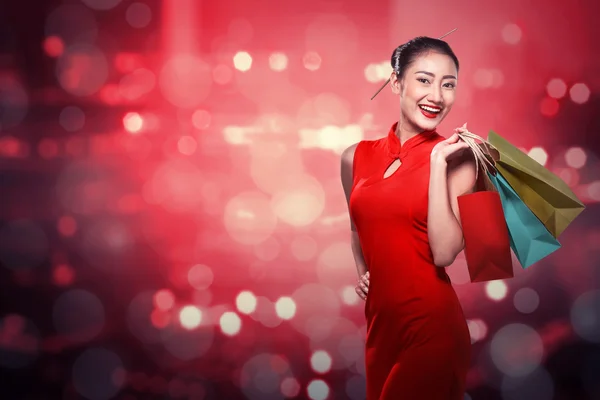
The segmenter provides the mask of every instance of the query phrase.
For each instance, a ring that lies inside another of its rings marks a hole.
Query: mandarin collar
[[[387,148],[388,154],[392,159],[401,159],[413,148],[424,142],[437,133],[434,131],[426,131],[410,137],[402,146],[399,139],[396,135],[396,130],[398,122],[396,122],[391,127],[387,137]]]

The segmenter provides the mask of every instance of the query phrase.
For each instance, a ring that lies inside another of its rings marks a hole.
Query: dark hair
[[[422,36],[413,39],[397,47],[394,51],[391,58],[391,64],[394,71],[399,79],[403,76],[405,71],[408,67],[416,58],[425,53],[432,52],[437,52],[449,56],[455,63],[457,70],[459,69],[459,63],[458,59],[450,47],[445,41],[438,39]]]

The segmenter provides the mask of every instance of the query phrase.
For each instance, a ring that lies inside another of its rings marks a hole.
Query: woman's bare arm
[[[357,272],[361,281],[359,285],[366,296],[368,289],[368,274],[366,277],[366,282],[364,278],[367,273],[368,268],[364,259],[357,232],[351,217],[350,216],[351,232],[351,247],[357,270]],[[357,144],[354,144],[346,149],[342,154],[341,161],[341,179],[348,207],[349,209],[349,202],[353,181],[353,169],[354,155]],[[358,291],[357,289],[357,294],[362,295]]]
[[[435,265],[439,267],[445,267],[451,265],[460,251],[464,248],[464,241],[458,206],[457,197],[473,191],[475,184],[475,160],[465,151],[465,155],[453,160],[447,164],[441,161],[432,163],[430,174],[428,217],[428,234]]]

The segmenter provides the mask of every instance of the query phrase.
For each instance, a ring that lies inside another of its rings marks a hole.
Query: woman
[[[452,263],[464,246],[456,197],[473,191],[476,179],[475,163],[466,143],[460,141],[456,133],[467,127],[458,128],[450,138],[444,139],[435,130],[454,105],[459,63],[448,44],[441,40],[425,37],[418,37],[397,48],[392,55],[391,89],[400,99],[400,119],[391,128],[387,136],[377,140],[364,140],[346,149],[342,156],[342,180],[351,218],[353,252],[360,278],[357,292],[366,302],[367,335],[365,356],[368,400],[385,399],[462,400],[470,357],[470,336],[462,309],[444,268]]]

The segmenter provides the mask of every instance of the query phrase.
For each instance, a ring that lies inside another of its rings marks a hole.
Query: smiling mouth
[[[420,108],[428,113],[435,114],[437,114],[441,112],[441,108],[437,107],[428,106],[424,105],[419,105]]]

